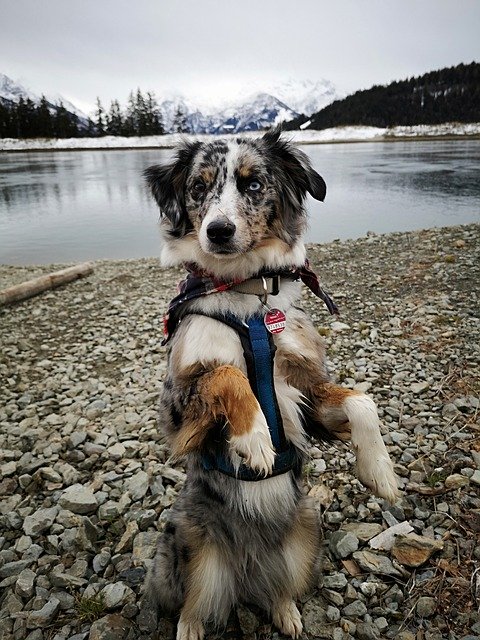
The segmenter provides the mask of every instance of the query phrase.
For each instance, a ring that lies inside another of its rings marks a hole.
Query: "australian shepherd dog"
[[[326,369],[323,343],[312,323],[299,306],[302,280],[335,311],[335,306],[321,288],[306,259],[303,237],[306,225],[305,194],[323,202],[326,192],[325,182],[312,167],[306,155],[285,140],[276,129],[258,138],[233,138],[208,142],[182,142],[170,163],[151,167],[144,174],[160,210],[165,240],[162,256],[164,266],[183,265],[188,273],[166,316],[166,341],[169,345],[169,368],[161,396],[160,425],[169,440],[173,455],[186,459],[187,481],[170,513],[147,580],[146,592],[160,612],[180,612],[176,640],[202,640],[206,628],[224,626],[232,608],[239,602],[253,603],[267,611],[280,632],[297,639],[302,631],[301,615],[295,603],[313,583],[319,563],[320,543],[316,512],[302,488],[302,465],[308,454],[308,437],[349,439],[355,454],[358,479],[375,494],[393,502],[397,495],[396,477],[381,434],[376,406],[369,396],[331,383]]]

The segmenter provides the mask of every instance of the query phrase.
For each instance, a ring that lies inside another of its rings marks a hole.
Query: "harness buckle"
[[[266,278],[263,276],[261,276],[262,283],[263,289],[263,293],[261,297],[261,301],[264,306],[267,306],[268,292],[268,288]]]

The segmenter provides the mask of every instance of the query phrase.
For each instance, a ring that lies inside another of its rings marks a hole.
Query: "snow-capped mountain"
[[[215,134],[254,131],[291,120],[301,114],[309,116],[340,97],[332,83],[326,80],[312,81],[311,80],[289,80],[284,82],[268,84],[253,83],[239,91],[236,97],[217,100],[216,104],[211,101],[209,106],[205,98],[196,100],[177,93],[164,98],[160,103],[163,125],[166,132],[175,132],[179,111],[184,117],[188,130],[194,133],[202,133]]]
[[[37,95],[19,83],[13,80],[5,74],[0,73],[0,100],[3,101],[18,103],[22,97],[25,100],[30,99],[36,106],[41,102],[41,97]],[[88,118],[86,114],[59,94],[54,95],[45,95],[50,111],[54,111],[61,103],[67,111],[77,116],[81,124],[87,125]]]
[[[260,93],[250,97],[247,101],[242,104],[227,108],[222,114],[222,123],[216,127],[215,133],[234,133],[261,130],[277,124],[281,122],[290,120],[298,115],[295,111],[272,95],[265,93]]]
[[[260,130],[281,122],[295,118],[298,114],[274,96],[264,93],[260,93],[249,97],[242,102],[229,106],[211,113],[204,113],[188,100],[180,96],[164,100],[160,105],[163,126],[166,132],[174,132],[178,124],[178,120],[183,118],[188,131],[194,133],[220,134],[225,133],[235,133]]]
[[[334,85],[330,81],[323,79],[317,81],[307,80],[298,80],[290,79],[284,82],[271,85],[266,90],[299,114],[301,114],[309,116],[319,111],[332,102],[342,97],[336,90]]]
[[[4,74],[0,74],[0,99],[4,101],[13,102],[18,103],[22,97],[25,100],[29,99],[37,105],[40,101],[40,97],[28,90],[22,85]]]

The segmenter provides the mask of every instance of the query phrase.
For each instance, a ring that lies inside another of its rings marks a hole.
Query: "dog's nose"
[[[236,226],[231,221],[224,219],[220,219],[222,220],[217,220],[210,223],[207,228],[207,236],[212,243],[217,244],[224,244],[228,242],[233,236],[236,230]]]

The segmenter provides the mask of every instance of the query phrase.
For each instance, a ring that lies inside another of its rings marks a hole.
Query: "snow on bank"
[[[298,144],[305,144],[343,142],[374,141],[428,137],[459,136],[480,136],[480,123],[445,123],[438,125],[399,126],[390,128],[382,128],[363,126],[351,126],[331,128],[319,131],[313,130],[290,131],[285,134]],[[88,149],[154,148],[171,148],[181,139],[198,139],[206,141],[216,139],[215,135],[201,135],[189,136],[177,134],[168,134],[161,136],[127,137],[108,136],[97,138],[41,139],[18,139],[6,138],[0,139],[0,151],[55,150]],[[258,137],[260,132],[240,134],[243,137]]]

